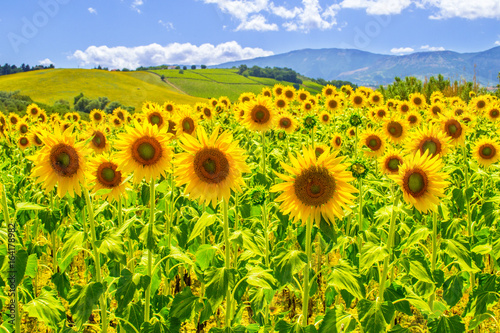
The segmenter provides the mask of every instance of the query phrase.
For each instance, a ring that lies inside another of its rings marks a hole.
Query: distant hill
[[[422,80],[431,76],[441,75],[452,80],[459,80],[463,78],[472,82],[475,67],[477,82],[485,86],[497,85],[498,81],[497,77],[500,70],[500,46],[485,51],[473,53],[459,53],[451,51],[419,52],[406,55],[389,55],[377,54],[354,49],[307,49],[292,51],[287,53],[251,59],[220,64],[211,67],[224,68],[238,67],[243,64],[251,67],[255,65],[261,67],[288,67],[307,77],[316,78],[322,78],[326,80],[341,80],[350,81],[358,85],[373,86],[388,84],[393,82],[395,77],[414,76]]]
[[[179,104],[188,104],[193,105],[197,102],[202,102],[207,100],[180,93],[162,80],[159,76],[148,72],[127,72],[81,69],[48,69],[0,76],[0,91],[15,91],[19,90],[21,94],[29,96],[35,101],[47,104],[52,104],[61,98],[73,104],[73,98],[82,92],[87,98],[107,97],[112,101],[117,101],[126,106],[132,106],[140,111],[144,101],[151,101],[161,103],[169,100]]]

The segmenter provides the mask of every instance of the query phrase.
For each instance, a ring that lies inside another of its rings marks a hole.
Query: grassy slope
[[[82,92],[86,97],[95,98],[103,96],[107,97],[112,101],[117,101],[128,106],[134,106],[139,111],[144,101],[152,101],[162,103],[166,101],[172,101],[179,104],[194,104],[205,100],[201,98],[180,94],[154,74],[146,72],[111,72],[100,70],[72,69],[52,69],[0,76],[0,91],[11,91],[20,90],[22,94],[30,96],[33,100],[48,104],[51,104],[60,99],[64,99],[72,103],[75,96]]]
[[[278,83],[285,85],[293,85],[288,82],[281,82],[273,79],[254,77],[251,76],[247,78],[237,74],[238,69],[208,69],[184,70],[184,74],[180,74],[178,70],[152,70],[151,72],[162,75],[170,82],[186,93],[195,96],[206,98],[225,96],[229,98],[233,102],[237,100],[241,93],[246,92],[260,93],[264,87],[271,87]],[[314,94],[321,92],[321,86],[309,81],[300,86]]]

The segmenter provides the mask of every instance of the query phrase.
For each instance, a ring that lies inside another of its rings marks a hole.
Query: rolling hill
[[[35,101],[52,105],[57,100],[63,99],[72,103],[74,97],[83,92],[85,96],[93,99],[102,96],[108,97],[112,101],[117,101],[126,106],[133,106],[139,111],[144,101],[151,101],[161,103],[169,100],[179,104],[188,104],[193,105],[197,102],[207,101],[205,99],[180,93],[162,80],[159,76],[148,72],[111,72],[100,70],[78,69],[50,69],[0,76],[0,91],[14,91],[19,90],[21,94],[30,96]]]
[[[293,51],[286,53],[240,61],[224,63],[212,67],[225,68],[237,67],[244,64],[250,67],[255,65],[261,67],[288,67],[307,77],[316,78],[322,78],[326,80],[343,80],[350,81],[358,85],[375,86],[392,83],[396,77],[414,76],[423,80],[427,77],[434,76],[441,74],[446,78],[457,80],[464,78],[471,82],[476,71],[476,81],[485,86],[497,85],[498,81],[497,76],[500,71],[500,46],[485,51],[473,53],[459,53],[451,51],[421,52],[398,56],[372,53],[354,49],[306,49]]]

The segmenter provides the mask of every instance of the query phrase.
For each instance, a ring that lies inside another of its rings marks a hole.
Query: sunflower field
[[[498,127],[500,102],[492,95],[471,96],[468,102],[434,92],[430,97],[414,92],[407,100],[385,99],[380,92],[365,88],[325,86],[319,95],[288,86],[276,85],[257,94],[244,92],[235,103],[222,96],[194,106],[145,102],[141,111],[131,114],[118,107],[111,115],[94,109],[86,122],[77,113],[47,114],[35,104],[29,105],[23,118],[15,114],[0,115],[0,332],[239,332],[368,333],[391,332],[500,332],[500,183]]]

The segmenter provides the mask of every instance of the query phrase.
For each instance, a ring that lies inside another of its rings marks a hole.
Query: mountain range
[[[443,75],[445,79],[472,81],[475,73],[477,82],[484,86],[493,86],[498,84],[498,75],[500,71],[500,46],[485,51],[469,53],[461,53],[450,51],[417,52],[405,55],[389,55],[372,53],[355,49],[340,49],[336,48],[320,49],[307,49],[297,50],[285,53],[245,60],[224,63],[210,67],[225,68],[238,67],[243,64],[251,67],[255,65],[261,67],[288,67],[303,75],[312,78],[322,78],[326,80],[343,80],[366,86],[375,86],[388,84],[393,82],[396,76],[402,78],[409,76],[414,76],[422,80],[434,76]]]

